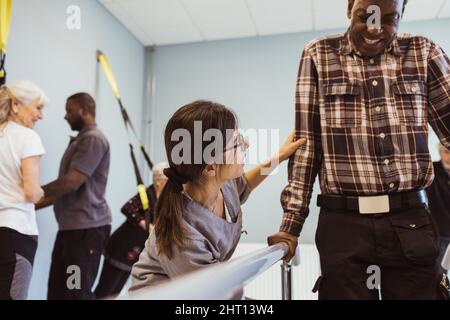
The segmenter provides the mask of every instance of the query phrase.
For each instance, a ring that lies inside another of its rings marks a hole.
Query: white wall
[[[162,138],[165,125],[175,110],[187,103],[197,99],[211,99],[224,104],[234,109],[240,118],[242,128],[273,129],[279,128],[283,139],[294,126],[294,108],[295,86],[301,52],[305,45],[319,35],[341,32],[346,30],[333,30],[329,31],[245,39],[162,47],[156,49],[154,60],[156,91],[153,114],[156,121],[152,129],[154,143],[152,147],[155,157],[160,157],[165,153]],[[268,178],[267,182],[257,189],[244,207],[244,227],[248,232],[248,236],[243,236],[243,242],[264,242],[268,235],[278,230],[281,220],[280,191],[288,183],[285,163],[278,174]],[[402,31],[426,35],[441,44],[450,53],[450,40],[444,30],[450,30],[450,20],[433,21],[402,25]],[[310,207],[311,212],[300,238],[303,243],[313,243],[319,209],[315,206],[318,187],[317,182]],[[437,159],[435,147],[437,141],[434,136],[432,140],[433,157]]]
[[[99,128],[104,132],[110,143],[112,156],[107,192],[107,199],[113,213],[113,229],[124,220],[119,211],[122,204],[134,193],[135,182],[128,151],[125,133],[117,104],[103,74],[99,74],[98,89],[96,89],[96,75],[97,71],[96,50],[101,49],[108,57],[115,73],[123,100],[139,131],[141,126],[141,114],[143,105],[145,50],[141,44],[112,17],[96,0],[13,0],[13,13],[7,60],[8,81],[27,79],[34,81],[42,87],[50,98],[50,105],[45,111],[45,119],[37,125],[36,130],[41,136],[47,151],[42,163],[42,183],[46,183],[56,178],[60,159],[69,141],[69,135],[74,135],[63,118],[65,113],[65,101],[68,96],[79,91],[87,91],[96,97]],[[46,297],[49,266],[53,244],[57,228],[52,208],[38,212],[38,221],[40,232],[39,243],[29,298],[42,299]],[[78,5],[81,10],[81,30],[70,31],[66,27],[67,14],[66,10],[69,5]]]

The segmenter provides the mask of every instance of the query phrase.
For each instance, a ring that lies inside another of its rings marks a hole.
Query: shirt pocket
[[[361,106],[361,88],[359,84],[345,82],[341,83],[326,84],[324,87],[325,103],[325,115],[327,126],[335,128],[354,128],[360,126],[362,122],[361,115],[362,115]]]
[[[390,217],[392,225],[400,243],[405,258],[415,264],[432,264],[439,254],[439,249],[437,245],[437,236],[436,231],[429,216],[428,215],[404,216],[401,214],[395,215],[395,214]]]
[[[395,108],[400,124],[407,126],[425,126],[427,122],[427,116],[426,112],[427,102],[427,85],[422,81],[415,80],[413,81],[397,81],[391,85],[392,92],[394,93]]]

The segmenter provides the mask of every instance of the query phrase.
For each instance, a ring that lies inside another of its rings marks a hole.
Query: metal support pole
[[[292,300],[292,271],[291,273],[292,265],[289,263],[284,261],[281,265],[282,288],[282,300]]]

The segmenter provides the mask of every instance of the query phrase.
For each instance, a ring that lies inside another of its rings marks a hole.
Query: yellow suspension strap
[[[6,58],[6,51],[9,33],[12,8],[12,0],[0,0],[0,85],[5,84],[6,80],[5,62]]]
[[[149,209],[149,202],[148,197],[145,186],[143,183],[142,177],[135,157],[134,148],[130,138],[129,129],[134,133],[136,140],[139,140],[137,133],[126,110],[123,105],[121,99],[119,92],[118,87],[113,74],[112,69],[105,55],[101,51],[97,51],[97,60],[102,67],[110,85],[113,91],[114,95],[118,102],[124,123],[126,130],[129,143],[130,150],[130,154],[136,177],[137,183],[137,188],[143,208],[147,217],[147,212]],[[150,159],[142,143],[140,143],[139,147],[151,171],[152,167],[153,169],[153,164]]]

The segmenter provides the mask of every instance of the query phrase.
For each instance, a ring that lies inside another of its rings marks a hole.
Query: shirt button
[[[381,108],[382,107],[378,106],[375,108],[376,112],[381,112]]]
[[[395,187],[395,184],[394,183],[390,183],[389,186],[391,189]]]
[[[375,62],[376,61],[372,58],[369,60],[370,64],[374,64]]]
[[[380,136],[380,138],[385,139],[386,135],[383,133],[381,133]]]
[[[378,81],[376,80],[375,79],[372,83],[372,84],[375,88],[378,84]]]
[[[387,159],[384,161],[385,165],[389,165],[390,161]]]

